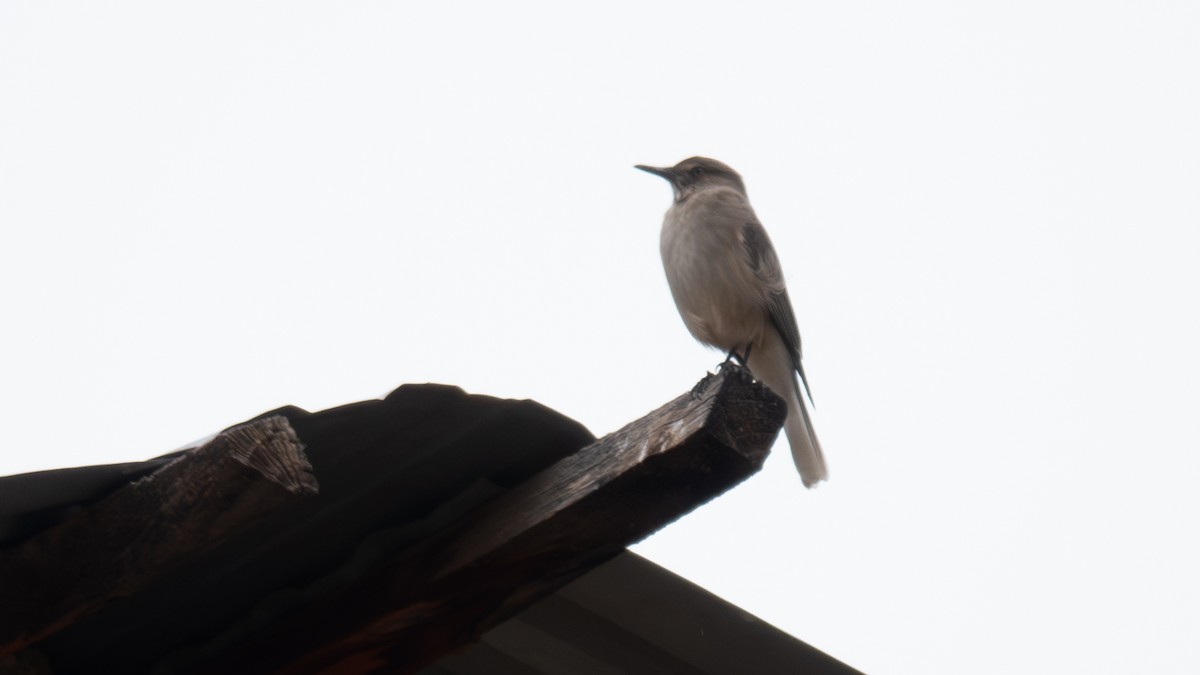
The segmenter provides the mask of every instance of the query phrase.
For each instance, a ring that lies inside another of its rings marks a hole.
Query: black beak
[[[635,168],[662,177],[670,182],[674,183],[674,173],[671,168],[662,168],[643,165],[636,165]]]

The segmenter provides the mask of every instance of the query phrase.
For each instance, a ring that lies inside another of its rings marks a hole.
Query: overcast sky
[[[315,409],[382,395],[402,383],[435,381],[490,395],[537,399],[604,435],[690,388],[722,356],[693,342],[678,318],[661,271],[657,236],[671,194],[665,182],[631,168],[706,154],[738,168],[780,254],[799,321],[831,482],[804,491],[782,442],[759,475],[637,547],[639,552],[869,674],[1200,672],[1200,431],[1196,425],[1200,368],[1200,4],[1075,2],[603,3],[585,11],[570,3],[0,2],[0,407],[4,432],[0,474],[148,458],[284,403]]]

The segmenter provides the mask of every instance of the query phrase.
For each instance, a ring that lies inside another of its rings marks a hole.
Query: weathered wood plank
[[[320,494],[289,503],[211,548],[167,570],[133,594],[113,602],[35,645],[57,672],[171,673],[187,671],[221,654],[315,598],[338,592],[347,579],[357,579],[435,535],[449,530],[477,508],[596,440],[582,425],[536,403],[467,394],[455,386],[405,384],[382,399],[362,401],[312,413],[289,405],[261,416],[284,415],[305,447],[305,454],[320,482]]]
[[[194,672],[247,673],[323,673],[414,672],[438,657],[478,638],[483,632],[760,470],[787,413],[783,402],[738,367],[729,365],[704,385],[562,460],[497,499],[452,532],[448,532],[333,595],[296,610],[264,632]]]
[[[187,453],[147,477],[129,485],[53,527],[0,554],[0,655],[15,652],[56,632],[111,601],[137,592],[150,580],[176,564],[221,543],[225,538],[277,509],[280,505],[318,493],[318,486],[300,442],[287,420],[279,416],[262,419],[225,431],[200,448]]]

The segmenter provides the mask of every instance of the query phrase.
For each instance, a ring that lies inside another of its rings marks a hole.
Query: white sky
[[[4,434],[0,473],[148,458],[283,403],[317,409],[380,395],[405,382],[445,382],[488,395],[534,398],[605,434],[688,389],[721,357],[691,341],[673,307],[658,258],[658,228],[671,197],[666,183],[631,168],[706,153],[739,169],[788,273],[832,478],[816,492],[803,490],[782,444],[761,474],[640,546],[636,550],[867,673],[1194,673],[1200,670],[1200,455],[1196,436],[1200,227],[1200,6],[1193,2],[609,3],[584,11],[566,3],[289,2],[121,3],[0,3],[0,405]]]

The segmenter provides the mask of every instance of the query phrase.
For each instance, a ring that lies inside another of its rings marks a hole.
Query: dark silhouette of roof
[[[728,672],[730,649],[760,672],[855,672],[660,568],[623,551],[625,547],[757,471],[782,420],[780,400],[733,367],[711,381],[598,442],[583,426],[535,402],[494,399],[439,385],[405,385],[387,397],[314,413],[286,406],[229,429],[204,445],[145,462],[0,477],[0,672],[109,673],[315,673],[404,672],[445,673]]]

